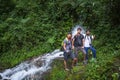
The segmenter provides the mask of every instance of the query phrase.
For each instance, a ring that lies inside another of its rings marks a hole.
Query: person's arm
[[[92,35],[92,40],[96,39],[95,38],[95,35]]]
[[[85,41],[86,40],[82,39],[82,44],[83,44],[82,48],[84,48]]]
[[[77,35],[77,34],[73,37],[72,42],[72,49],[74,49],[74,42]]]
[[[74,38],[72,41],[72,49],[74,49]]]
[[[82,48],[84,48],[85,40],[83,35],[82,41],[82,45],[83,43]]]
[[[65,51],[66,49],[66,43],[64,41],[63,47]]]

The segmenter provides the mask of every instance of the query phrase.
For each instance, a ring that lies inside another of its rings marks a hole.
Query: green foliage
[[[118,73],[114,73],[112,74],[113,80],[117,80],[119,78],[119,74]]]
[[[65,79],[67,75],[63,68],[63,64],[61,64],[61,60],[56,60],[52,63],[55,64],[57,64],[52,66],[53,68],[49,74],[45,77],[45,80],[65,80]],[[59,64],[59,68],[58,66]]]
[[[119,78],[120,71],[119,73],[119,71],[120,67],[119,69],[120,63],[119,65],[120,61],[120,58],[119,60],[120,54],[116,55],[110,54],[112,53],[108,54],[105,54],[98,50],[99,52],[97,54],[97,59],[96,61],[92,61],[91,59],[91,55],[90,57],[87,65],[83,65],[81,59],[80,61],[78,65],[79,66],[72,67],[74,68],[69,70],[71,71],[65,71],[63,68],[63,61],[59,60],[54,60],[56,61],[52,64],[54,65],[52,71],[48,74],[50,75],[45,76],[48,78],[46,80],[50,79],[51,80],[60,80],[58,79],[67,80],[75,80],[73,79],[78,80],[118,80]],[[67,64],[70,65],[70,63]]]
[[[64,0],[66,1],[60,0],[6,0],[0,0],[1,5],[0,6],[0,60],[0,69],[3,69],[15,66],[17,64],[25,60],[34,56],[37,56],[44,53],[49,52],[57,48],[60,48],[61,44],[61,43],[65,37],[67,32],[70,31],[72,27],[76,24],[80,24],[84,26],[87,28],[91,29],[92,33],[96,35],[96,40],[94,41],[94,45],[97,50],[97,62],[90,60],[88,65],[87,66],[79,76],[79,73],[83,67],[76,67],[70,72],[72,73],[66,72],[64,72],[62,68],[61,70],[62,65],[54,67],[54,68],[50,77],[53,80],[65,80],[63,79],[70,80],[77,80],[84,79],[88,80],[95,79],[104,79],[104,80],[112,78],[113,79],[117,79],[119,73],[118,73],[116,69],[118,67],[115,67],[115,72],[114,69],[110,64],[114,64],[113,58],[117,55],[119,55],[120,47],[120,39],[119,35],[120,25],[120,14],[119,16],[120,11],[119,8],[120,0]],[[112,72],[108,74],[108,71],[114,71]],[[109,66],[107,66],[108,64],[109,62]]]

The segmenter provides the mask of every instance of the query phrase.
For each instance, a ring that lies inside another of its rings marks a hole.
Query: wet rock
[[[30,75],[26,76],[23,80],[41,80],[41,78],[40,74],[36,73],[35,75]]]
[[[2,79],[5,80],[11,80],[9,79]]]
[[[38,61],[40,60],[36,61],[34,64],[38,67],[41,67],[43,62],[44,61]]]
[[[58,55],[61,56],[63,56],[63,54]]]
[[[3,76],[2,80],[12,80],[9,78],[4,78]],[[1,80],[1,79],[0,78],[0,80]]]
[[[2,76],[0,74],[0,79],[2,79]]]

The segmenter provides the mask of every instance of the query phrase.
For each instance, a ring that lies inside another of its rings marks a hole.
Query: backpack
[[[64,39],[61,44],[61,46],[60,51],[64,51],[63,44],[64,46]],[[68,41],[68,39],[66,37],[65,39]]]

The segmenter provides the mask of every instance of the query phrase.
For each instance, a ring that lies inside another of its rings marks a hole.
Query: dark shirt
[[[78,34],[76,35],[75,35],[73,39],[74,39],[74,45],[75,47],[79,47],[83,46],[83,42],[84,36],[82,34]]]

